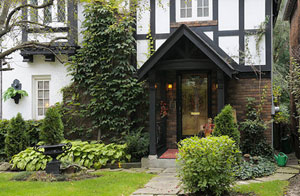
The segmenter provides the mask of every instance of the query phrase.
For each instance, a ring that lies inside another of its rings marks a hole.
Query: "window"
[[[65,0],[57,0],[57,21],[60,22],[65,22],[66,16],[66,4]]]
[[[37,23],[38,21],[38,10],[36,9],[30,8],[29,11],[30,21],[35,22]],[[30,0],[30,4],[34,5],[38,5],[38,0]]]
[[[36,119],[40,119],[44,118],[46,112],[50,105],[50,76],[34,76],[33,81],[33,94],[34,92],[33,99],[33,118]]]
[[[212,0],[176,0],[176,21],[179,22],[197,21],[212,20]]]
[[[49,7],[44,8],[44,24],[48,24],[52,22],[52,6],[47,6]],[[48,2],[48,0],[44,0],[44,4]]]

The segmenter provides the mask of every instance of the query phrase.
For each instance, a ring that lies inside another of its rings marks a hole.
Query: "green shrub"
[[[230,105],[226,105],[218,115],[214,118],[214,122],[215,126],[213,133],[213,136],[219,136],[226,135],[230,137],[239,145],[240,141],[240,133],[237,127],[237,125],[234,121],[233,112],[232,108]]]
[[[5,140],[5,152],[7,156],[7,157],[11,157],[16,154],[25,149],[27,145],[26,136],[26,126],[25,122],[22,117],[20,113],[18,113],[16,117],[11,119],[9,124],[8,129]]]
[[[131,155],[131,160],[134,161],[140,161],[142,157],[146,156],[148,154],[149,148],[149,135],[148,133],[138,132],[133,132],[126,136],[125,137],[125,142],[127,145],[127,153]]]
[[[126,144],[122,145],[112,144],[108,144],[108,145],[96,143],[91,143],[79,141],[71,141],[72,147],[69,151],[57,157],[59,161],[66,162],[70,162],[75,163],[81,166],[84,166],[88,168],[93,168],[98,169],[108,164],[109,163],[113,164],[117,162],[124,162],[130,160],[130,156],[126,152]],[[13,165],[13,169],[31,171],[44,170],[47,162],[51,161],[51,158],[35,151],[33,148],[27,148],[27,149],[12,157],[11,162]],[[62,142],[68,142],[67,140]]]
[[[26,134],[28,145],[29,146],[35,146],[39,141],[40,128],[42,123],[42,121],[31,120],[27,120],[29,121],[26,121]]]
[[[64,127],[62,122],[61,117],[56,107],[49,107],[45,115],[45,117],[41,126],[40,139],[49,145],[58,144],[64,139],[63,131]]]
[[[256,109],[255,104],[256,106],[255,99],[251,98],[248,98],[247,111],[247,119],[243,122],[240,123],[240,130],[242,134],[241,151],[242,149],[243,154],[249,154],[253,156],[262,156],[267,157],[271,159],[273,158],[273,151],[270,145],[266,142],[267,140],[264,134],[264,133],[267,129],[267,124],[262,120],[260,116],[260,112],[258,112],[262,109]]]
[[[182,140],[179,144],[179,152],[177,162],[180,166],[178,170],[180,179],[182,180],[184,190],[192,193],[203,192],[210,195],[220,195],[228,190],[235,179],[234,166],[239,162],[240,153],[234,141],[227,136],[223,136],[219,137],[213,137],[203,138],[193,137]]]
[[[252,157],[251,157],[249,162],[244,161],[239,165],[235,167],[236,171],[236,176],[238,179],[245,180],[251,179],[259,177],[267,176],[273,174],[277,168],[274,162],[272,162],[265,158],[259,157],[258,158],[258,162],[256,163],[255,164]]]
[[[8,120],[0,120],[0,162],[4,160],[5,160],[6,156],[5,149],[5,138],[8,130],[9,122]]]

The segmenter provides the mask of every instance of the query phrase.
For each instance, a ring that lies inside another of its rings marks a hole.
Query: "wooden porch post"
[[[156,117],[155,104],[156,106],[155,100],[156,96],[155,81],[155,71],[151,71],[149,74],[149,126],[150,144],[150,150],[149,154],[151,155],[155,155],[157,154],[156,139]]]
[[[223,72],[221,70],[217,70],[217,78],[218,88],[217,92],[218,102],[218,113],[220,113],[224,106],[225,102],[225,91],[224,76]]]

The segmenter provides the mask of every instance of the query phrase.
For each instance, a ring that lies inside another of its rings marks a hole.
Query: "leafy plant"
[[[25,122],[20,113],[18,113],[17,116],[11,119],[9,124],[5,140],[5,152],[8,158],[9,158],[18,153],[26,148],[27,144],[26,136],[25,133],[26,129],[26,125]]]
[[[128,134],[130,135],[125,136],[125,142],[127,145],[127,153],[131,155],[132,162],[133,161],[140,161],[142,157],[148,154],[149,148],[149,135],[148,133],[144,133],[139,131],[135,133],[135,132]]]
[[[28,142],[27,146],[34,146],[39,142],[39,138],[41,126],[42,124],[42,120],[39,121],[35,120],[29,120],[24,122],[26,122],[26,132],[27,142]]]
[[[131,59],[134,57],[136,52],[135,48],[134,29],[133,27],[135,19],[130,15],[125,16],[119,12],[117,8],[113,5],[114,1],[108,1],[105,3],[96,2],[85,7],[85,20],[83,24],[85,30],[83,31],[84,39],[82,48],[78,50],[72,61],[68,66],[70,73],[73,78],[73,83],[70,87],[64,91],[69,95],[69,99],[65,99],[64,110],[64,116],[67,127],[71,134],[77,134],[81,136],[90,138],[98,134],[98,140],[103,139],[116,142],[121,142],[123,136],[127,134],[132,130],[144,129],[145,118],[148,118],[143,111],[147,109],[146,100],[144,93],[143,84],[139,83],[136,78],[136,69],[133,67]]]
[[[19,170],[34,171],[43,170],[46,168],[46,164],[51,161],[52,158],[35,151],[32,147],[30,147],[25,150],[13,156],[10,162],[12,163],[12,169]]]
[[[6,156],[5,149],[5,138],[8,131],[9,120],[8,122],[8,120],[0,120],[0,162],[4,160],[5,160]]]
[[[127,145],[108,144],[108,145],[96,143],[95,142],[91,143],[79,141],[71,141],[72,147],[71,149],[63,154],[58,156],[58,160],[63,161],[61,162],[75,163],[81,166],[98,169],[108,164],[108,163],[113,164],[118,162],[122,162],[129,161],[131,157],[126,151]],[[34,151],[31,147],[17,154],[12,157],[11,162],[13,164],[12,168],[14,169],[30,171],[44,170],[47,163],[53,159],[38,152]],[[70,141],[62,141],[66,143]]]
[[[64,139],[63,131],[64,127],[62,122],[60,114],[58,112],[57,108],[53,107],[49,107],[45,115],[45,117],[41,126],[40,139],[49,145],[58,144]]]
[[[227,136],[223,136],[219,137],[213,137],[203,138],[193,137],[182,140],[179,144],[179,152],[177,162],[179,165],[178,173],[183,185],[183,190],[194,193],[203,192],[209,195],[220,195],[227,191],[235,180],[234,175],[235,177],[234,166],[239,162],[240,153],[234,141]]]
[[[11,98],[15,97],[18,93],[21,97],[21,98],[25,96],[28,96],[28,93],[24,90],[17,90],[12,87],[10,87],[4,92],[3,96],[3,100],[6,101]]]
[[[253,156],[262,156],[269,157],[271,160],[273,157],[273,151],[270,145],[266,142],[266,138],[264,134],[265,130],[267,129],[267,125],[266,124],[261,118],[259,114],[260,108],[256,109],[255,104],[256,106],[255,99],[251,98],[248,98],[247,111],[247,119],[243,122],[240,123],[240,130],[242,134],[241,151],[242,149],[243,154],[249,154]]]
[[[240,141],[240,133],[237,127],[237,125],[234,121],[233,112],[232,108],[230,105],[226,105],[219,114],[215,117],[214,121],[215,127],[213,132],[213,136],[219,136],[226,135],[230,137],[239,145]]]
[[[238,179],[245,180],[266,176],[270,175],[274,173],[277,167],[276,167],[275,163],[267,159],[262,157],[258,157],[258,160],[256,164],[254,160],[253,161],[253,157],[251,157],[249,162],[245,161],[241,162],[241,164],[236,166],[235,168],[237,172],[236,171],[236,176]]]

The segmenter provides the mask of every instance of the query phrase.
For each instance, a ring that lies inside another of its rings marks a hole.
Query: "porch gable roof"
[[[233,73],[237,72],[235,68],[238,64],[219,47],[213,43],[213,41],[208,38],[203,32],[199,32],[199,34],[197,34],[190,29],[189,27],[184,24],[182,24],[160,47],[142,66],[138,71],[138,77],[139,81],[143,80],[146,76],[149,71],[154,68],[154,67],[159,61],[180,39],[180,38],[185,37],[189,40],[211,60],[227,75],[231,78]]]

